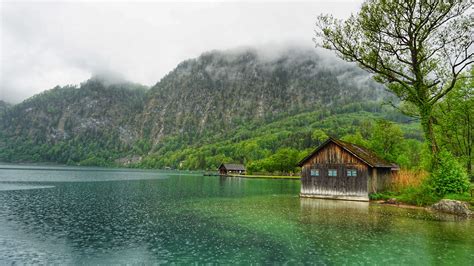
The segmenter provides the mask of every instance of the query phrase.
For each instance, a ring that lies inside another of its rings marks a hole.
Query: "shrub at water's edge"
[[[425,170],[413,170],[403,169],[398,172],[393,174],[392,183],[389,190],[381,193],[370,194],[370,199],[375,200],[381,200],[396,199],[397,202],[413,205],[424,206],[432,204],[442,198],[435,194],[430,184],[429,175]]]
[[[440,196],[444,196],[448,194],[462,194],[468,191],[470,184],[468,176],[465,170],[455,158],[447,151],[444,150],[439,153],[438,158],[438,162],[437,166],[431,174],[430,179],[432,185],[435,193]]]
[[[393,198],[402,203],[420,206],[425,206],[433,204],[444,198],[468,202],[474,205],[474,200],[469,192],[474,186],[469,183],[469,179],[465,170],[453,156],[448,151],[441,151],[438,160],[438,164],[431,174],[422,170],[411,170],[403,169],[393,175],[392,182],[389,191],[379,193],[375,193],[369,196],[373,200],[385,200]]]

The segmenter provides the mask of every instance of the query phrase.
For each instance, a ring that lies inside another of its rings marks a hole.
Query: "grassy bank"
[[[448,194],[441,197],[434,195],[418,190],[413,188],[398,192],[389,191],[380,193],[375,193],[370,195],[370,200],[381,200],[396,199],[396,201],[405,204],[419,206],[428,206],[433,204],[443,199],[449,199],[467,202],[471,205],[471,209],[474,210],[474,197],[471,197],[471,193],[455,194]]]
[[[474,188],[474,183],[471,183],[470,189],[463,193],[450,193],[441,195],[434,190],[428,179],[430,175],[424,171],[416,171],[402,170],[393,177],[393,181],[388,191],[386,191],[369,195],[371,200],[381,200],[396,199],[397,202],[404,204],[420,206],[428,206],[433,204],[442,199],[450,199],[468,202],[474,209],[474,197],[472,197],[471,192]]]

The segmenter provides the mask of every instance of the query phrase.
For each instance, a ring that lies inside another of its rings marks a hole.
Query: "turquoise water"
[[[429,264],[474,265],[474,222],[450,216],[443,216],[421,210],[404,209],[365,203],[309,199],[300,199],[298,195],[300,183],[294,180],[264,180],[212,177],[182,172],[116,170],[93,168],[77,168],[0,165],[0,264],[9,263],[108,264],[145,262],[170,263],[252,263],[371,264]]]

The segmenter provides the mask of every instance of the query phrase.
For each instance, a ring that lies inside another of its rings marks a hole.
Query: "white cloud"
[[[17,102],[56,85],[77,84],[88,78],[94,73],[107,72],[118,72],[131,81],[148,85],[152,85],[174,68],[178,63],[186,59],[199,56],[203,52],[215,49],[229,49],[241,46],[262,46],[271,43],[295,42],[310,47],[314,45],[312,41],[315,18],[320,13],[331,13],[339,17],[346,17],[352,12],[357,11],[361,1],[317,1],[315,2],[244,2],[240,3],[188,2],[177,3],[161,2],[122,3],[108,2],[72,2],[54,3],[24,2],[1,2],[0,35],[1,39],[0,70],[0,99],[12,102]]]

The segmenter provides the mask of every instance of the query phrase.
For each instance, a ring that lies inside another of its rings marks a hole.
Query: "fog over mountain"
[[[160,2],[123,3],[113,2],[60,2],[2,1],[0,11],[1,66],[0,71],[0,100],[17,103],[35,94],[58,85],[78,84],[94,75],[115,72],[124,79],[151,86],[163,77],[181,61],[199,56],[202,52],[214,49],[224,50],[242,46],[265,46],[271,57],[272,47],[287,43],[297,44],[310,48],[314,46],[312,41],[315,18],[319,13],[331,13],[342,18],[357,10],[361,1],[319,1],[292,3],[275,2],[209,3],[188,2],[184,3]]]

